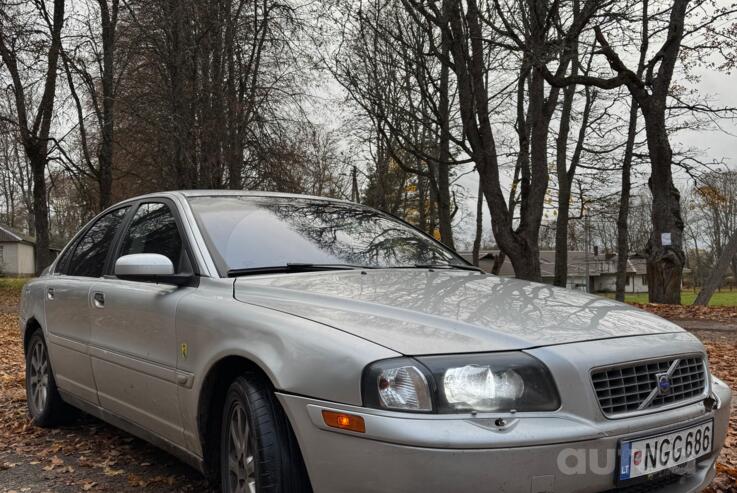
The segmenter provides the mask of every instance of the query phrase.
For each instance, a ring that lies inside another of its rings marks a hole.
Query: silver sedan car
[[[728,427],[731,389],[709,373],[705,348],[695,337],[663,319],[617,302],[564,289],[484,274],[429,236],[380,211],[347,202],[281,194],[209,191],[157,193],[124,201],[101,213],[80,231],[46,272],[23,289],[21,327],[26,352],[28,405],[35,424],[49,427],[67,418],[75,407],[146,439],[198,468],[225,492],[375,492],[513,492],[700,491],[711,479]]]

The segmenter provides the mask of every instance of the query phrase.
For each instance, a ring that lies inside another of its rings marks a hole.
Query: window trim
[[[114,267],[115,263],[120,256],[123,245],[123,240],[129,229],[135,215],[142,205],[152,203],[157,204],[162,204],[168,207],[173,216],[184,248],[184,252],[187,257],[192,268],[192,275],[196,278],[201,276],[199,266],[194,257],[191,246],[179,209],[176,204],[172,199],[164,197],[146,197],[131,202],[131,209],[122,223],[119,232],[115,239],[115,246],[110,252],[104,271],[106,276],[117,278],[114,273]]]

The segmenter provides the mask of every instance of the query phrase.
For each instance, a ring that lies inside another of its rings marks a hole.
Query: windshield
[[[352,265],[378,268],[399,267],[413,267],[419,264],[442,264],[465,265],[463,260],[445,247],[412,227],[378,211],[358,205],[309,199],[276,197],[227,196],[204,196],[188,198],[196,219],[221,273],[244,269],[254,269],[291,264]]]

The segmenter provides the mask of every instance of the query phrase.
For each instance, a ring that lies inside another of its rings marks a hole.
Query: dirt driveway
[[[23,356],[18,334],[16,299],[0,294],[0,493],[16,492],[141,491],[169,492],[180,491],[208,492],[208,487],[202,476],[171,456],[127,434],[90,417],[82,418],[72,425],[54,430],[44,430],[30,426],[25,405]],[[713,371],[737,389],[737,330],[727,329],[724,319],[708,320],[685,317],[679,321],[688,328],[689,320],[703,324],[693,328],[707,346]],[[733,417],[730,436],[719,464],[719,474],[709,492],[737,492],[737,417]],[[737,312],[731,320],[737,321]]]

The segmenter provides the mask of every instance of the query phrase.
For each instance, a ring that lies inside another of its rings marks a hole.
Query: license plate
[[[620,442],[620,457],[618,479],[624,481],[649,475],[684,464],[711,453],[713,441],[713,420],[661,435]]]

